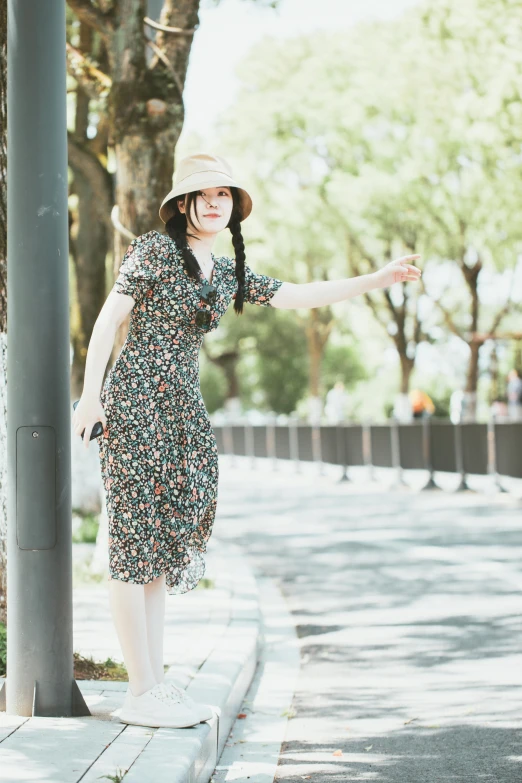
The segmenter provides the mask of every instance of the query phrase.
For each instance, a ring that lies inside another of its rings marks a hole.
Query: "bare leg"
[[[149,655],[144,585],[129,583],[116,579],[109,579],[109,586],[110,606],[128,674],[130,690],[134,696],[138,696],[150,689],[157,683],[154,674]]]
[[[158,683],[162,682],[164,677],[164,661],[163,657],[164,649],[164,633],[165,613],[166,587],[165,574],[163,574],[144,586],[145,604],[149,657],[155,678]]]

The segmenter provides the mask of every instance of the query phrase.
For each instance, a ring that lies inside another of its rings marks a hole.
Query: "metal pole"
[[[254,442],[253,427],[251,422],[247,422],[245,425],[245,449],[246,455],[250,457],[250,467],[253,471],[255,468],[256,462],[254,450]]]
[[[223,432],[224,450],[229,459],[229,467],[233,468],[236,466],[236,462],[234,452],[233,438],[232,434],[231,425],[229,422],[225,422],[223,426]]]
[[[362,423],[362,438],[363,460],[368,469],[368,477],[370,481],[375,481],[375,470],[372,461],[372,454],[371,439],[370,424],[366,421]]]
[[[455,425],[455,448],[456,468],[458,473],[460,473],[460,482],[455,491],[457,492],[464,491],[471,491],[471,490],[466,481],[466,475],[464,470],[463,457],[462,434],[462,422],[458,421]]]
[[[500,482],[500,477],[497,471],[495,431],[495,419],[493,417],[488,420],[487,427],[487,443],[488,465],[488,473],[494,478],[494,486],[499,493],[506,493],[509,491],[504,488]]]
[[[399,432],[398,429],[398,422],[394,415],[391,418],[391,445],[392,463],[396,471],[396,479],[391,488],[409,488],[409,486],[403,477],[403,473],[401,465]]]
[[[278,461],[276,455],[275,430],[276,424],[276,418],[274,414],[267,423],[266,437],[267,437],[266,443],[267,451],[267,458],[272,458],[272,470],[277,472],[278,466]]]
[[[342,472],[338,483],[350,482],[350,479],[347,473],[346,427],[345,422],[339,421],[336,430],[336,436],[337,458],[338,462],[342,467]]]
[[[73,676],[72,595],[70,341],[69,320],[68,229],[68,162],[67,157],[65,0],[8,0],[7,138],[8,146],[7,230],[8,234],[8,395],[7,460],[8,464],[7,677],[0,699],[8,714],[27,716],[60,716],[91,715]]]
[[[289,442],[291,459],[294,463],[294,473],[302,473],[299,457],[298,438],[298,433],[297,429],[298,425],[298,421],[297,417],[291,417],[289,424]]]
[[[424,466],[429,473],[429,477],[427,482],[421,490],[441,489],[436,484],[434,480],[434,474],[431,455],[431,417],[422,417],[422,442]]]
[[[313,461],[317,463],[319,476],[324,476],[324,465],[322,461],[321,438],[321,425],[316,422],[312,422],[312,449]]]

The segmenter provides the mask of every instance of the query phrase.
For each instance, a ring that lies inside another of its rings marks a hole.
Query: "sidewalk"
[[[104,776],[118,776],[129,770],[124,778],[125,783],[207,782],[211,777],[253,678],[261,649],[261,622],[258,586],[252,571],[237,546],[220,544],[214,537],[209,546],[206,577],[212,581],[210,588],[197,589],[183,596],[167,596],[165,643],[166,678],[185,688],[191,696],[214,706],[216,718],[190,729],[150,728],[123,724],[111,713],[122,705],[127,682],[76,680],[92,713],[91,717],[65,718],[21,717],[0,712],[0,781],[12,783],[17,780],[53,783],[94,783]],[[108,656],[121,661],[121,653],[110,615],[107,585],[103,584],[74,589],[74,650],[98,660],[105,660]]]

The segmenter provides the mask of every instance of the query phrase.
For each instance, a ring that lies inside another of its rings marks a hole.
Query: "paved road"
[[[522,566],[522,502],[511,497],[449,492],[390,491],[384,482],[368,483],[364,471],[357,471],[357,484],[337,484],[337,473],[320,476],[312,464],[299,477],[288,464],[276,473],[268,461],[258,460],[254,471],[246,459],[221,458],[216,535],[247,547],[257,567],[277,579],[287,599],[300,637],[302,666],[285,743],[280,756],[277,779],[291,781],[376,781],[380,783],[512,783],[522,781]]]

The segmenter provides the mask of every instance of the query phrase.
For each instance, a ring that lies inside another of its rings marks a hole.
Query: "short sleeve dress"
[[[107,430],[97,438],[101,471],[109,524],[109,577],[143,585],[165,572],[167,593],[185,593],[195,587],[205,572],[204,552],[211,534],[217,505],[219,471],[217,443],[200,390],[199,352],[205,334],[215,329],[238,290],[234,259],[214,256],[212,283],[217,289],[216,300],[211,306],[199,297],[200,285],[210,282],[201,274],[200,283],[188,276],[177,244],[167,235],[151,230],[133,240],[125,253],[113,290],[134,297],[127,338],[102,387],[100,398],[106,416]],[[282,284],[282,280],[254,272],[245,264],[245,302],[270,307],[270,300]],[[195,324],[196,309],[211,310],[210,325],[204,329]]]

